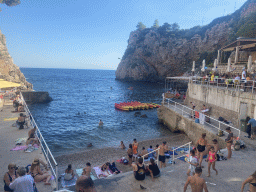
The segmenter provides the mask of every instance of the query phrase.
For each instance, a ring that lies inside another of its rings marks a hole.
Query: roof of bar
[[[237,39],[237,40],[226,46],[221,48],[222,51],[233,51],[238,45],[240,48],[241,49],[246,49],[250,48],[255,47],[256,43],[256,38],[245,38],[241,37]]]

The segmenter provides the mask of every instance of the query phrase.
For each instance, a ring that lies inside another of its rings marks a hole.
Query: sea
[[[139,141],[157,138],[170,135],[174,135],[167,128],[158,123],[157,108],[146,110],[140,110],[141,114],[146,114],[148,118],[135,117],[135,111],[124,111],[116,110],[114,106],[115,103],[135,101],[146,102],[161,103],[164,87],[164,83],[132,82],[121,81],[115,79],[115,70],[97,70],[75,69],[30,68],[20,68],[28,82],[32,83],[34,91],[48,91],[53,100],[50,103],[29,105],[29,108],[37,124],[54,156],[72,153],[89,149],[109,147],[118,147],[123,140],[127,146],[135,138]],[[104,122],[103,126],[98,125],[100,119]],[[87,148],[88,143],[93,143],[93,147]],[[133,86],[133,90],[127,89]]]

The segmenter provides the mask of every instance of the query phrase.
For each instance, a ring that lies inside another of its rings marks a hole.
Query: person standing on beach
[[[129,166],[131,166],[132,162],[133,155],[132,144],[129,144],[129,149],[128,147],[127,153],[129,161],[128,162]]]
[[[138,143],[136,139],[135,138],[132,145],[133,153],[134,161],[137,161],[138,153]]]
[[[248,121],[247,125],[251,125],[251,139],[255,139],[256,135],[256,120],[253,118],[252,118]]]
[[[251,189],[247,192],[256,192],[256,171],[242,183],[241,192],[245,191],[244,190],[245,185],[248,183],[249,183],[249,189]]]
[[[195,171],[195,175],[193,176],[189,176],[184,186],[184,192],[188,191],[187,190],[188,185],[190,184],[192,191],[193,192],[203,192],[203,189],[206,192],[208,192],[207,186],[205,181],[202,177],[201,179],[200,177],[202,173],[202,168],[200,167],[196,167]]]
[[[190,158],[188,162],[190,164],[189,168],[187,172],[187,174],[189,177],[192,172],[192,175],[195,175],[195,169],[198,165],[198,160],[195,155],[195,151],[193,150],[191,150],[190,153]]]
[[[162,145],[159,146],[159,154],[160,168],[162,168],[162,166],[166,167],[165,158],[165,153],[168,149],[168,145],[167,147],[166,142],[165,140],[162,144]]]
[[[231,144],[232,146],[233,140],[233,133],[231,131],[230,127],[227,127],[226,130],[228,132],[228,136],[225,140],[227,144],[227,146],[228,154],[227,159],[230,159],[232,155]]]

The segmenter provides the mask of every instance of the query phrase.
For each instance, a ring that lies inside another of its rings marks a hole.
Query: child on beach
[[[193,150],[191,150],[190,153],[190,158],[188,162],[190,164],[189,168],[187,172],[187,174],[189,177],[191,172],[193,176],[194,174],[195,176],[195,169],[199,164],[198,165],[198,160],[195,155],[195,151]]]
[[[210,149],[209,154],[207,160],[208,158],[208,176],[206,177],[210,177],[210,169],[212,165],[212,168],[215,172],[216,170],[216,175],[218,175],[218,172],[215,168],[215,163],[217,160],[217,153],[216,153],[214,148],[213,145]]]
[[[68,181],[74,178],[75,175],[73,169],[72,171],[72,166],[73,165],[69,164],[67,169],[65,171],[64,180]]]

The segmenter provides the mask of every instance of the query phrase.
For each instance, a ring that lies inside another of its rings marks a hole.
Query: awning
[[[6,88],[10,88],[19,87],[22,85],[17,83],[16,83],[3,80],[4,79],[0,79],[0,89]]]

